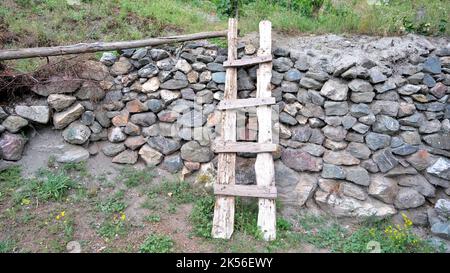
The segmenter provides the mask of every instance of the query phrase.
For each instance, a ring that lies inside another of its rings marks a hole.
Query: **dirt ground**
[[[150,234],[161,234],[170,236],[174,243],[173,252],[236,252],[249,251],[266,252],[266,243],[258,241],[245,234],[236,234],[231,241],[227,242],[201,238],[193,235],[192,230],[192,225],[189,219],[193,206],[193,202],[177,205],[175,210],[170,210],[170,204],[163,201],[158,204],[147,204],[148,200],[146,192],[151,185],[145,185],[134,188],[126,187],[118,178],[123,166],[114,163],[101,152],[89,158],[86,165],[87,174],[82,175],[75,173],[74,179],[86,188],[87,192],[82,195],[76,191],[69,194],[66,199],[58,202],[53,201],[28,205],[23,204],[14,206],[11,200],[0,202],[0,240],[12,239],[15,243],[14,252],[67,252],[67,242],[74,241],[80,243],[82,252],[138,252],[141,244]],[[60,153],[60,147],[64,142],[59,131],[48,128],[38,128],[28,143],[22,159],[15,164],[22,166],[22,177],[32,177],[41,169],[49,169],[49,158]],[[98,229],[110,216],[98,210],[99,203],[114,195],[118,191],[123,191],[126,208],[123,212],[126,216],[126,232],[122,235],[107,239],[99,235]],[[294,248],[273,251],[294,252],[327,252],[306,243]],[[157,184],[171,175],[160,169],[154,169],[155,176],[151,183]],[[158,214],[160,219],[156,222],[150,222],[145,220],[147,216]],[[135,167],[139,169],[145,168],[143,162],[138,162]],[[59,220],[55,219],[63,212],[66,214]],[[67,228],[71,229],[71,236],[66,236]],[[66,221],[70,223],[70,227],[66,226]]]

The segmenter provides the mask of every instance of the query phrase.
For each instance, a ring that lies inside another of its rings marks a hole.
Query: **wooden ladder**
[[[277,150],[277,145],[272,143],[272,112],[271,105],[276,103],[275,98],[271,96],[272,57],[271,52],[271,21],[261,21],[259,25],[260,37],[260,46],[256,57],[245,59],[237,59],[237,20],[232,18],[229,22],[228,33],[228,60],[223,64],[226,69],[226,77],[224,99],[218,105],[218,109],[225,111],[222,117],[221,137],[213,144],[213,149],[218,154],[218,167],[217,180],[214,186],[214,192],[216,196],[212,232],[213,238],[229,239],[233,233],[234,227],[235,196],[255,197],[259,198],[258,204],[259,208],[257,224],[265,240],[274,240],[276,236],[276,214],[275,199],[277,195],[274,176],[274,165],[272,153]],[[252,142],[236,142],[236,109],[239,108],[257,106],[258,136],[258,143]],[[255,165],[256,185],[235,185],[235,178],[236,152],[257,153]],[[259,64],[257,72],[257,91],[256,98],[237,99],[237,68]]]

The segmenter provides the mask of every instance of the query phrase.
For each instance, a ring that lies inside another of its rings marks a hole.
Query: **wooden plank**
[[[278,144],[266,143],[244,142],[231,142],[215,141],[212,146],[212,150],[217,153],[235,153],[239,152],[248,153],[260,153],[275,152],[278,148]]]
[[[252,98],[244,99],[230,100],[226,100],[220,101],[218,105],[217,104],[217,109],[222,110],[229,109],[233,109],[247,107],[252,107],[264,105],[271,105],[276,103],[276,99],[273,97],[269,97],[271,98]]]
[[[272,60],[272,55],[267,55],[263,56],[259,56],[250,58],[241,59],[232,61],[229,59],[223,63],[223,65],[225,68],[230,67],[238,67],[249,66],[264,63],[273,61]]]
[[[258,197],[270,199],[275,199],[277,196],[277,191],[276,187],[272,186],[267,187],[263,187],[255,185],[234,185],[218,184],[214,184],[214,194],[219,195],[239,196],[246,197]]]
[[[231,196],[217,196],[214,210],[213,225],[211,233],[213,238],[229,239],[234,231],[235,198]],[[227,184],[231,185],[235,184],[235,177],[236,153],[224,153],[218,155],[218,161],[217,184]],[[227,110],[222,116],[221,138],[225,141],[236,142],[236,110]],[[230,18],[228,24],[228,58],[231,62],[237,58],[237,19]],[[237,99],[237,68],[227,68],[224,95],[224,99]]]
[[[276,240],[276,213],[275,200],[263,198],[259,198],[258,202],[259,208],[257,224],[265,240]],[[256,181],[258,186],[265,187],[275,186],[275,178],[273,157],[271,153],[258,153],[255,164]],[[258,138],[258,143],[272,143],[272,111],[270,106],[260,106],[256,108],[259,127]],[[260,64],[257,74],[257,98],[271,97],[271,87],[270,83],[271,79],[272,62]],[[271,21],[261,21],[259,25],[260,41],[260,48],[258,51],[258,56],[266,56],[271,55]]]
[[[217,37],[223,37],[227,36],[227,30],[221,31],[205,32],[192,34],[173,36],[130,41],[108,42],[82,43],[72,45],[49,47],[30,48],[16,49],[0,50],[0,60],[19,59],[23,58],[40,57],[74,54],[95,52],[102,51],[107,51],[121,49],[145,47],[146,46],[155,46],[164,44],[173,43]]]

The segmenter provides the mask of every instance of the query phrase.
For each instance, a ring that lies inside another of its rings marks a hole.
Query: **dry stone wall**
[[[281,148],[275,153],[276,181],[281,201],[288,207],[317,207],[340,217],[392,216],[405,211],[416,224],[427,225],[435,210],[426,211],[439,199],[450,199],[450,45],[441,48],[425,47],[419,52],[413,52],[392,63],[382,62],[344,50],[336,55],[318,55],[307,52],[294,53],[285,48],[276,48],[273,52],[272,90],[277,102],[273,109],[277,114],[273,125]],[[46,104],[31,106],[17,106],[13,109],[0,109],[1,131],[0,145],[4,160],[18,160],[26,141],[19,131],[30,123],[52,124],[69,144],[76,145],[56,157],[61,162],[85,160],[96,153],[86,149],[90,143],[100,142],[102,152],[118,164],[135,164],[139,159],[150,165],[155,165],[170,172],[197,175],[205,166],[213,169],[216,163],[211,147],[212,141],[217,137],[220,112],[214,108],[223,97],[225,73],[222,63],[227,59],[226,50],[205,42],[187,43],[183,47],[147,48],[125,50],[119,55],[105,52],[100,62],[87,61],[80,68],[80,80],[66,81],[57,77],[48,83],[36,86],[33,91],[46,99]],[[257,123],[254,109],[245,109],[238,112],[238,141],[253,141],[257,139]],[[238,98],[256,97],[256,66],[238,70]],[[255,181],[253,166],[255,158],[248,154],[239,154],[237,161],[237,183],[249,184]],[[242,43],[239,47],[239,58],[248,58],[256,53],[255,46]]]

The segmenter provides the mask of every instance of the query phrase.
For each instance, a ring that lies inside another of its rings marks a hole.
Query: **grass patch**
[[[144,184],[151,183],[154,177],[153,168],[149,167],[144,168],[143,170],[139,170],[133,167],[129,166],[122,168],[119,177],[118,175],[118,180],[123,182],[127,187],[135,187],[141,184]]]
[[[414,234],[412,230],[412,222],[403,214],[404,224],[400,225],[392,225],[389,220],[382,220],[368,219],[360,224],[357,228],[353,230],[345,229],[335,221],[321,217],[315,216],[306,216],[301,218],[299,222],[305,232],[299,238],[300,241],[307,242],[319,248],[326,248],[333,252],[358,253],[377,251],[385,253],[427,253],[441,251],[435,248],[427,241]],[[379,244],[379,251],[377,248]]]
[[[84,177],[88,175],[88,169],[87,171],[86,161],[80,161],[82,162],[72,163],[66,163],[61,166],[62,170],[68,173],[75,172],[79,173],[80,176]]]
[[[105,220],[100,226],[97,231],[97,232],[100,236],[106,240],[110,240],[120,236],[122,236],[126,234],[128,230],[128,227],[126,223],[125,224],[125,219],[120,218],[115,215],[115,216],[110,219]]]
[[[61,201],[67,194],[70,189],[79,187],[63,170],[55,171],[51,171],[42,169],[38,171],[38,172],[35,178],[28,179],[23,181],[23,185],[19,190],[15,192],[13,198],[16,204],[21,203],[22,205],[26,205],[30,204],[31,200],[37,199],[42,202],[43,201]]]
[[[158,215],[149,215],[145,217],[144,220],[151,223],[156,223],[161,221],[161,217]]]
[[[211,234],[213,215],[214,211],[215,197],[211,195],[207,195],[197,198],[190,216],[191,223],[193,224],[194,235],[205,238],[211,238]],[[248,235],[258,239],[260,238],[260,232],[257,227],[257,219],[258,209],[256,201],[248,204],[239,198],[235,198],[235,231],[243,233],[244,235]]]
[[[148,198],[142,207],[153,210],[160,210],[163,206],[160,204],[169,204],[166,206],[169,213],[175,213],[178,205],[194,202],[201,193],[195,191],[189,183],[182,180],[175,178],[170,179],[164,179],[160,184],[152,186],[147,193]]]
[[[166,235],[163,235],[153,234],[146,238],[146,239],[141,245],[139,249],[140,253],[167,253],[172,252],[174,244],[173,239]]]
[[[15,247],[15,243],[14,241],[10,239],[5,239],[7,240],[0,240],[0,253],[9,253],[13,252],[13,251]]]
[[[23,180],[21,174],[21,167],[16,165],[14,165],[0,172],[0,201],[2,201],[6,196],[10,196],[16,189],[18,187],[23,184]]]
[[[127,207],[123,200],[124,196],[124,191],[119,191],[104,201],[103,201],[98,204],[98,207],[101,212],[108,214],[120,213],[124,211]]]

